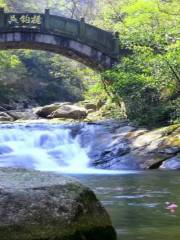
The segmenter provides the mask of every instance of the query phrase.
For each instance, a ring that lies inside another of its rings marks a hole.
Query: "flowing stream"
[[[77,173],[90,174],[94,173],[99,174],[115,174],[131,172],[132,171],[113,171],[89,168],[89,164],[90,160],[88,154],[91,148],[91,143],[93,140],[94,126],[82,125],[81,133],[73,137],[73,132],[77,129],[71,125],[45,124],[33,124],[29,125],[23,124],[5,124],[0,126],[0,167],[19,167],[33,169],[43,171],[53,171],[72,174]],[[88,143],[84,147],[82,132],[88,130]]]
[[[0,167],[18,167],[34,169],[44,171],[52,171],[74,175],[83,183],[87,185],[93,189],[108,211],[111,217],[118,234],[118,240],[176,240],[180,239],[180,230],[179,226],[180,220],[180,179],[179,172],[147,171],[148,172],[126,171],[114,171],[90,168],[90,160],[88,156],[89,151],[92,150],[92,145],[97,129],[90,125],[75,126],[71,125],[45,124],[4,124],[0,126]],[[166,207],[166,202],[174,202],[179,206],[175,212],[170,212]]]
[[[110,215],[114,226],[115,226],[118,236],[118,240],[180,240],[180,176],[179,171],[159,171],[154,170],[152,171],[145,171],[138,174],[114,175],[104,176],[106,175],[100,175],[76,176],[82,183],[88,185],[96,194],[103,204]],[[174,202],[178,207],[173,211],[167,209],[166,202]]]

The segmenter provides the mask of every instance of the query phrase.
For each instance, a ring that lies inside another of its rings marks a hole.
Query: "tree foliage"
[[[120,32],[120,46],[130,48],[134,54],[122,58],[120,64],[112,70],[106,71],[103,75],[103,79],[111,79],[109,87],[110,91],[119,99],[125,101],[128,116],[132,119],[134,119],[141,123],[154,125],[160,123],[170,121],[170,119],[180,117],[174,115],[173,111],[179,107],[174,105],[179,97],[180,89],[180,74],[179,70],[180,58],[180,49],[179,26],[180,21],[179,14],[180,7],[177,0],[165,1],[153,0],[149,1],[145,0],[126,0],[122,1],[118,0],[113,1],[108,0],[102,10],[103,19],[99,20],[99,25]]]

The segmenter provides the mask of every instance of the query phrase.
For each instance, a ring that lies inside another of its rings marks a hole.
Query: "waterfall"
[[[93,139],[93,128],[90,126],[88,126],[89,136],[89,144],[85,147],[82,142],[81,133],[73,135],[73,131],[71,126],[54,124],[33,124],[29,125],[25,124],[4,124],[0,126],[0,167],[16,167],[34,169],[42,171],[52,171],[66,173],[101,173],[105,174],[110,172],[109,170],[103,170],[90,168],[89,165],[90,160],[88,156],[88,152],[91,144],[90,143]],[[81,131],[87,131],[87,125],[83,130],[83,125]],[[120,171],[110,171],[113,173],[117,173]]]

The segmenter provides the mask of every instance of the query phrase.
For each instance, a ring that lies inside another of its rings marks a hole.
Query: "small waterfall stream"
[[[73,138],[72,134],[71,129],[66,127],[62,125],[35,124],[31,125],[17,124],[5,124],[0,126],[0,167],[19,167],[39,170],[42,171],[53,171],[67,173],[88,173],[99,170],[91,169],[88,166],[90,160],[87,154],[88,149],[81,147],[80,140],[80,134]]]
[[[115,171],[96,169],[90,168],[89,165],[90,160],[88,156],[88,153],[91,147],[91,141],[93,141],[94,134],[94,130],[93,126],[83,125],[79,125],[80,133],[73,134],[74,129],[71,125],[41,124],[4,124],[0,126],[0,167],[17,167],[33,169],[44,171],[54,171],[58,172],[75,174],[80,173],[87,174],[96,173],[98,174],[119,173],[119,171]],[[81,137],[81,133],[88,130],[88,139],[86,139],[86,144],[83,143],[83,137]]]

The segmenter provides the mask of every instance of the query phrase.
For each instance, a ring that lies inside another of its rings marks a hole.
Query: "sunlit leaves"
[[[146,122],[148,122],[148,118],[153,119],[153,113],[156,120],[160,117],[156,112],[159,106],[160,111],[163,114],[172,107],[171,100],[177,97],[180,92],[180,46],[179,42],[180,38],[179,31],[180,20],[179,15],[180,9],[180,5],[177,0],[162,1],[158,0],[117,0],[113,1],[109,0],[104,0],[105,6],[102,11],[103,20],[99,21],[100,26],[104,26],[102,23],[104,19],[104,24],[108,29],[120,32],[120,36],[121,46],[131,48],[133,51],[133,55],[122,58],[120,64],[115,68],[104,73],[103,77],[110,80],[111,85],[108,87],[111,91],[119,95],[125,101],[128,108],[128,113],[135,118],[144,117],[146,116]],[[147,109],[146,107],[141,105],[144,104],[149,101],[149,105]],[[137,105],[139,110],[135,109]]]
[[[0,0],[0,7],[5,7],[6,5],[5,0]]]

